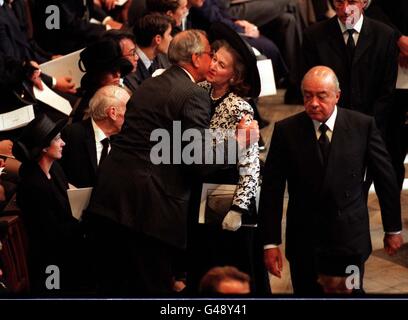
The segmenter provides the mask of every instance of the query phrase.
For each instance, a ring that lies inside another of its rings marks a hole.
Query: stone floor
[[[366,264],[366,268],[364,280],[364,285],[365,291],[369,294],[408,294],[408,243],[404,244],[400,251],[394,257],[390,257],[383,251],[383,231],[381,221],[381,216],[377,199],[374,190],[369,196],[370,223],[373,248],[373,252]],[[303,111],[303,106],[283,105],[283,91],[279,89],[277,95],[265,97],[261,98],[259,102],[259,111],[262,118],[271,123],[260,131],[267,147],[269,145],[274,123],[291,115]],[[285,258],[283,273],[281,279],[271,276],[272,291],[276,294],[283,294],[292,293],[291,283],[288,264]],[[408,189],[402,191],[401,198],[404,230],[403,235],[405,241],[408,241]],[[268,148],[260,157],[265,158],[267,154]]]

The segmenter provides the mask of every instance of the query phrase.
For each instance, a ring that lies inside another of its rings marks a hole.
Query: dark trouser
[[[273,69],[274,70],[275,82],[277,82],[281,79],[287,77],[288,73],[288,69],[283,58],[279,49],[273,41],[261,35],[257,38],[244,37],[247,42],[253,47],[257,49],[262,54],[272,61]]]
[[[408,130],[405,124],[406,118],[406,114],[408,110],[408,90],[397,89],[395,92],[395,96],[394,103],[391,109],[389,128],[387,134],[387,148],[390,154],[392,162],[400,188],[402,188],[403,181],[405,177],[405,171],[404,162],[408,147]]]
[[[228,11],[232,16],[241,20],[247,20],[252,23],[260,27],[274,20],[280,15],[286,11],[286,6],[294,1],[292,0],[252,0],[245,3],[233,5],[229,7]]]
[[[289,260],[292,285],[295,295],[303,297],[312,296],[322,296],[324,293],[322,288],[318,282],[318,268],[316,260],[313,257],[299,256]],[[360,284],[359,289],[354,289],[352,294],[360,294],[364,293],[363,286],[364,267],[364,263],[357,265],[360,275]],[[351,271],[350,275],[353,275]],[[332,276],[338,276],[337,274]],[[349,276],[346,273],[345,276]]]
[[[173,273],[172,266],[174,249],[162,242],[146,235],[139,233],[101,217],[91,216],[87,222],[89,233],[88,233],[94,253],[94,272],[96,277],[97,289],[97,293],[102,295],[117,296],[167,296],[172,293],[172,281]]]

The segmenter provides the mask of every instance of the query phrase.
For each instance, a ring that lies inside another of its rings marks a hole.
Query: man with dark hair
[[[141,18],[134,27],[133,31],[136,37],[137,46],[136,51],[140,59],[135,72],[135,77],[139,85],[145,80],[151,77],[154,71],[160,68],[166,68],[170,66],[167,57],[168,48],[173,36],[171,36],[173,19],[166,15],[157,13],[152,13]]]
[[[123,83],[132,93],[136,90],[141,82],[137,76],[136,72],[138,64],[139,56],[137,53],[136,41],[134,36],[132,33],[120,30],[110,30],[104,34],[104,38],[108,38],[118,43],[121,49],[123,57],[125,57],[133,66],[132,71],[126,75],[123,79]]]

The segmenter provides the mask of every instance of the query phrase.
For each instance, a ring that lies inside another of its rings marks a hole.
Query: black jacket
[[[309,28],[305,32],[303,46],[304,72],[317,65],[324,65],[333,69],[340,82],[341,95],[338,103],[339,107],[349,108],[375,117],[379,129],[384,133],[387,124],[397,77],[397,50],[395,32],[389,27],[381,23],[365,17],[352,62],[349,61],[343,36],[337,18],[333,17],[329,20],[319,23]]]

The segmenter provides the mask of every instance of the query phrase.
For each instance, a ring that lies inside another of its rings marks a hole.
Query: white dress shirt
[[[101,154],[103,149],[103,145],[101,141],[108,137],[105,134],[98,126],[92,118],[91,120],[94,132],[95,137],[96,149],[97,161],[97,163],[98,165],[101,157]],[[109,153],[111,148],[109,144],[108,153]]]
[[[357,44],[362,27],[364,18],[363,14],[362,13],[359,19],[353,28],[356,31],[353,33],[353,37],[355,45],[357,46]],[[338,22],[341,29],[345,43],[346,45],[348,40],[349,34],[347,31],[348,30],[344,24],[338,19]]]

